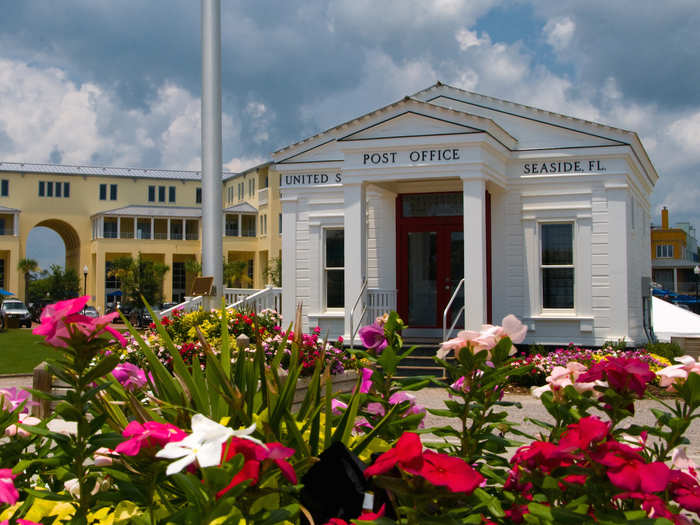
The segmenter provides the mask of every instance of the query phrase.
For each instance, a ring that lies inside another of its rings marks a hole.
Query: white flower
[[[187,466],[196,461],[200,468],[218,465],[221,459],[222,449],[222,444],[230,438],[234,436],[252,441],[258,444],[263,445],[259,440],[250,436],[255,430],[255,424],[245,429],[235,431],[229,427],[221,425],[207,418],[201,414],[195,414],[192,419],[192,433],[180,441],[167,443],[164,448],[156,453],[156,457],[170,459],[178,459],[167,467],[166,474],[171,475],[179,472]]]

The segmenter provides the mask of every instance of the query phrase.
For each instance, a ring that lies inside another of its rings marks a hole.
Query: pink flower
[[[367,368],[363,368],[361,371],[361,378],[360,393],[369,393],[373,383],[372,382],[371,377],[373,373],[372,369]]]
[[[29,412],[30,407],[39,404],[31,400],[31,394],[27,391],[23,389],[18,389],[15,387],[6,388],[0,389],[0,409],[8,411],[13,411],[19,407],[23,403],[25,403],[21,412]]]
[[[129,456],[135,456],[144,448],[153,449],[157,447],[161,447],[167,443],[182,441],[188,434],[172,424],[152,421],[148,421],[143,424],[132,420],[122,432],[122,436],[131,438],[119,444],[115,449],[117,453]]]
[[[296,485],[297,483],[297,477],[293,467],[285,459],[292,457],[295,452],[293,449],[284,447],[281,443],[273,442],[266,445],[267,449],[267,453],[264,459],[266,460],[270,460],[275,463],[287,480]]]
[[[100,447],[93,453],[94,459],[94,464],[99,467],[104,466],[108,466],[112,465],[113,461],[113,454],[116,452],[105,447]]]
[[[13,505],[19,500],[19,494],[14,485],[14,480],[17,476],[12,473],[11,469],[0,469],[0,502]]]
[[[335,398],[331,400],[331,405],[332,413],[335,415],[339,415],[343,413],[341,412],[347,409],[347,404]]]
[[[48,344],[58,347],[67,347],[66,339],[70,338],[70,332],[67,324],[73,324],[84,334],[91,338],[96,337],[104,332],[109,332],[125,347],[126,340],[117,329],[107,325],[119,315],[117,311],[98,318],[92,318],[79,314],[89,299],[89,295],[59,302],[45,307],[40,317],[41,324],[33,329],[33,334],[44,335]]]
[[[117,380],[126,390],[131,391],[138,390],[147,385],[147,381],[145,372],[137,366],[130,363],[121,363],[115,367],[112,373]]]
[[[675,361],[679,362],[680,364],[669,366],[656,373],[659,378],[659,385],[662,387],[666,387],[670,390],[673,390],[676,383],[684,383],[690,373],[695,373],[700,375],[700,362],[696,362],[693,357],[687,355],[675,358]]]
[[[378,354],[388,345],[388,341],[386,340],[383,327],[376,323],[362,327],[359,331],[359,336],[362,343],[367,349],[374,349]]]
[[[487,325],[483,325],[480,332],[467,330],[459,332],[456,338],[451,339],[442,343],[440,348],[437,353],[438,358],[444,359],[452,349],[456,351],[469,346],[474,354],[483,351],[487,351],[490,359],[490,350],[496,346],[500,340],[508,336],[513,344],[521,343],[524,339],[528,328],[518,320],[514,315],[510,314],[502,320],[502,326]],[[515,352],[515,347],[511,347],[511,354]]]
[[[13,437],[16,435],[23,438],[29,437],[31,434],[26,430],[18,426],[20,424],[31,426],[38,425],[42,421],[38,418],[34,417],[27,414],[20,414],[18,424],[12,424],[8,426],[5,430],[5,435],[9,437]]]

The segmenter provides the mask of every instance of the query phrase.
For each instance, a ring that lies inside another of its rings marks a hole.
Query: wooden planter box
[[[60,395],[66,391],[67,385],[63,382],[53,377],[49,372],[46,363],[42,362],[33,369],[33,388],[38,391],[49,392]],[[331,376],[333,393],[351,393],[357,383],[357,373],[354,371],[347,371],[341,374]],[[297,409],[300,407],[307,392],[310,378],[304,376],[298,380],[292,408]],[[32,411],[35,416],[41,418],[48,416],[52,408],[51,401],[35,398],[33,399],[39,403],[33,407]]]

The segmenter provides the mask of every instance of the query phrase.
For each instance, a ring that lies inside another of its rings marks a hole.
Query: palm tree
[[[34,272],[40,271],[40,269],[37,261],[33,259],[29,258],[25,258],[18,261],[17,269],[24,274],[25,284],[25,292],[24,297],[25,301],[28,301],[29,295],[29,282],[31,277],[31,273]]]
[[[225,283],[230,286],[237,284],[241,287],[251,282],[252,280],[248,275],[248,262],[241,260],[237,260],[229,262],[225,262],[223,269]]]

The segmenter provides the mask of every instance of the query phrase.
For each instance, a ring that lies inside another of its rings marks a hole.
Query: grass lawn
[[[56,351],[38,343],[44,339],[43,336],[33,335],[30,329],[9,329],[0,333],[0,374],[21,373],[31,373],[33,368],[48,357],[55,355]]]

